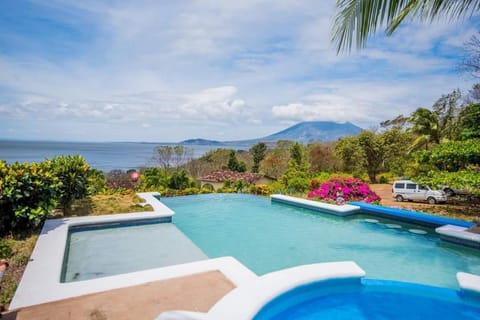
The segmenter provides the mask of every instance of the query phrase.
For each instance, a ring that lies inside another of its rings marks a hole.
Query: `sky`
[[[129,1],[105,0],[1,0],[0,8],[0,139],[79,141],[130,141],[175,142],[191,138],[201,138],[217,140],[240,140],[266,136],[301,121],[323,121],[350,122],[366,129],[378,128],[380,122],[400,115],[408,115],[419,107],[430,107],[439,98],[457,88],[465,92],[476,82],[457,70],[464,52],[464,43],[478,31],[476,19],[458,23],[436,22],[432,24],[406,23],[391,38],[379,33],[370,39],[365,49],[338,56],[330,39],[335,11],[335,0],[230,0],[168,1],[146,0]]]

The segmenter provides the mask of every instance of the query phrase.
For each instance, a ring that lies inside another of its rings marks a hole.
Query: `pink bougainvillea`
[[[308,193],[308,198],[312,198],[330,201],[336,201],[338,192],[340,191],[345,201],[364,201],[368,203],[373,203],[378,202],[382,199],[377,194],[370,189],[369,185],[360,179],[348,177],[340,177],[332,177],[321,184],[318,188],[313,190]]]

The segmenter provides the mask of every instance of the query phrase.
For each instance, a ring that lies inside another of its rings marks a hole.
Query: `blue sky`
[[[468,76],[457,72],[457,66],[463,54],[463,43],[477,32],[475,21],[451,24],[438,22],[431,25],[405,24],[389,39],[379,34],[370,40],[366,49],[338,56],[329,40],[336,1],[293,0],[171,1],[140,0],[136,1],[2,0],[0,6],[0,139],[32,139],[86,141],[177,141],[189,138],[228,140],[255,138],[273,133],[297,122],[316,120],[344,122],[349,121],[367,129],[378,127],[379,122],[402,114],[407,115],[419,107],[430,107],[437,98],[458,88],[466,92],[474,82]]]

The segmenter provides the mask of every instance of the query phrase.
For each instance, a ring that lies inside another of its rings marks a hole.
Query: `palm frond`
[[[335,18],[332,33],[332,40],[336,45],[338,53],[342,51],[350,51],[354,45],[358,49],[365,46],[369,36],[374,33],[380,28],[386,27],[386,34],[391,35],[402,22],[408,18],[431,22],[435,19],[440,18],[446,18],[452,21],[467,18],[480,11],[480,0],[337,0],[337,4],[338,12]]]

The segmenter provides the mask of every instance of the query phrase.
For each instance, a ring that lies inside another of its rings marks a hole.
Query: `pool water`
[[[253,320],[283,320],[294,319],[298,320],[321,319],[451,319],[459,320],[466,319],[480,319],[480,307],[479,300],[461,298],[455,290],[431,287],[421,285],[384,281],[373,281],[364,278],[361,283],[354,284],[342,283],[338,281],[331,281],[330,283],[320,282],[307,285],[289,291],[271,301],[260,310]]]
[[[69,282],[86,280],[137,271],[207,259],[207,256],[171,223],[135,222],[137,223],[121,223],[106,225],[86,226],[73,228],[69,231],[61,278],[61,282]]]
[[[459,288],[455,276],[458,271],[480,274],[480,251],[442,241],[435,235],[432,229],[371,216],[356,216],[344,218],[278,203],[271,203],[270,199],[240,194],[209,194],[171,198],[161,198],[162,202],[175,211],[172,222],[185,234],[210,258],[225,256],[233,256],[259,275],[286,268],[303,264],[338,261],[354,261],[365,270],[369,278],[374,278],[412,282],[444,287]]]

